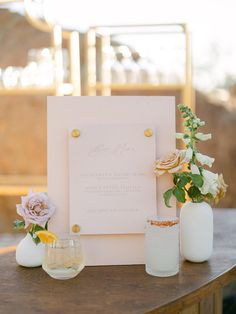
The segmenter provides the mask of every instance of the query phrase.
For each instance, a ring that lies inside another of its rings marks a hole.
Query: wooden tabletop
[[[143,265],[131,266],[112,266],[86,267],[79,276],[72,280],[60,281],[52,279],[40,268],[31,269],[20,267],[16,265],[14,253],[0,254],[0,313],[22,313],[26,314],[43,313],[67,314],[74,313],[84,314],[89,313],[107,313],[111,314],[124,313],[176,313],[187,306],[199,301],[214,290],[221,288],[236,278],[236,247],[235,243],[236,235],[236,209],[214,210],[214,224],[215,228],[214,245],[214,252],[209,262],[197,264],[186,262],[181,262],[180,274],[167,278],[159,278],[146,275]]]

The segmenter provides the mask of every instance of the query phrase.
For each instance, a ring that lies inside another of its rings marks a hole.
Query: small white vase
[[[180,215],[180,248],[182,257],[189,261],[194,262],[203,262],[209,259],[212,253],[213,249],[213,212],[211,207],[207,202],[196,203],[188,202],[181,208]]]
[[[36,245],[33,240],[30,234],[28,232],[27,235],[21,240],[16,249],[16,260],[19,265],[27,267],[37,267],[42,265],[45,244],[40,243]]]

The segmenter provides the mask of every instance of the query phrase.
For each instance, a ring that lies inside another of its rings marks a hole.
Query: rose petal
[[[182,170],[183,165],[182,164],[178,166],[169,170],[168,169],[168,173],[175,173],[179,171],[181,168]]]
[[[157,169],[154,171],[157,176],[160,176],[166,172],[165,170],[161,170]]]

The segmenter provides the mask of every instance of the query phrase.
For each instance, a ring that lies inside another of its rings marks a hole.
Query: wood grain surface
[[[194,304],[199,303],[197,312],[201,308],[208,309],[214,305],[206,303],[208,297],[214,293],[219,295],[221,288],[236,278],[236,247],[235,243],[236,235],[236,209],[218,209],[213,211],[215,219],[214,254],[208,262],[196,264],[182,261],[179,275],[167,278],[159,278],[150,276],[145,273],[144,265],[128,266],[112,266],[86,267],[79,276],[72,280],[60,281],[52,279],[40,268],[31,269],[17,266],[13,252],[0,255],[0,314],[10,313],[29,314],[39,313],[64,314],[77,313],[85,314],[90,313],[107,313],[111,314],[124,313],[178,313],[186,309],[197,308]]]

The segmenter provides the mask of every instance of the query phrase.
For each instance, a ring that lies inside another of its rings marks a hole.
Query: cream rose
[[[171,153],[156,161],[154,171],[157,176],[159,176],[165,173],[165,172],[172,173],[178,172],[183,166],[186,161],[186,151],[182,151],[176,150],[175,152]]]
[[[218,190],[215,198],[215,204],[216,204],[223,198],[224,198],[225,195],[227,190],[228,185],[224,182],[223,175],[224,174],[220,174],[219,176],[218,174],[218,178],[217,182],[218,186]]]

